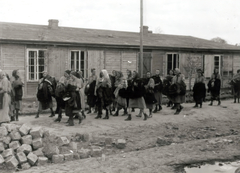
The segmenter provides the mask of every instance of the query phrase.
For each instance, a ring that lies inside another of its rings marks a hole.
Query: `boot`
[[[159,107],[158,111],[161,111],[162,110],[162,106],[160,104]]]
[[[74,123],[73,118],[69,118],[69,121],[67,125],[65,126],[74,126]]]
[[[82,121],[82,116],[78,113],[78,117],[79,123],[80,125]]]
[[[81,112],[84,120],[85,118],[86,120],[86,116],[83,109]]]
[[[178,115],[180,113],[180,109],[177,109],[175,113],[174,114],[174,115]]]
[[[193,108],[197,108],[198,106],[197,102]]]
[[[116,113],[112,115],[114,116],[118,116],[119,114],[119,109],[116,110],[118,111],[114,112]]]
[[[16,121],[20,121],[18,119],[19,110],[16,110]]]
[[[131,112],[135,112],[135,109],[133,107]]]
[[[52,108],[50,108],[51,112],[51,115],[48,117],[54,117],[55,115],[55,114]]]
[[[126,118],[125,121],[131,121],[132,117],[131,119],[131,114],[128,114],[127,120]]]
[[[200,108],[202,108],[202,103],[200,103]]]
[[[94,118],[97,119],[101,119],[103,117],[100,115],[103,115],[98,113],[96,117]]]
[[[124,112],[122,116],[128,115],[127,108],[124,108]]]
[[[213,104],[213,102],[212,99],[209,105],[210,106],[214,105]]]
[[[11,116],[11,118],[10,122],[15,121],[15,120],[14,116]]]
[[[147,117],[152,118],[152,109],[149,109],[149,116]]]
[[[148,117],[146,113],[144,113],[144,119],[142,120],[147,120],[147,116]]]
[[[39,118],[39,112],[37,112],[37,116],[36,114],[35,118]]]
[[[91,108],[90,107],[87,113],[88,114],[92,113],[91,112]]]
[[[102,119],[109,119],[108,110],[106,110],[106,114],[104,118]]]
[[[60,122],[61,120],[61,118],[59,116],[58,118],[53,121],[56,122]]]
[[[156,104],[154,111],[152,112],[155,113],[158,111],[157,106]]]
[[[218,105],[221,105],[221,102],[219,98],[218,103]]]

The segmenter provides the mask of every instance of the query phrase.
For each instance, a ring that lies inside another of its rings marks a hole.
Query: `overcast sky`
[[[58,19],[60,26],[76,27],[83,28],[103,29],[127,31],[131,31],[138,32],[140,25],[140,0],[0,0],[0,22],[7,22],[47,25],[49,19]],[[149,30],[156,32],[160,31],[164,34],[183,35],[187,35],[207,39],[211,39],[215,37],[221,37],[231,44],[240,43],[240,0],[144,0],[144,25],[149,26]]]

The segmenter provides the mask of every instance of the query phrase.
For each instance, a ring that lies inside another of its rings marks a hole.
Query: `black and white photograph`
[[[0,173],[171,173],[240,173],[240,5],[240,1],[235,0],[92,0],[0,0]]]

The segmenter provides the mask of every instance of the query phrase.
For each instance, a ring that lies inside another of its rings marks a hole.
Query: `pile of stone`
[[[0,168],[8,169],[21,170],[28,169],[33,166],[37,166],[42,165],[49,163],[60,163],[77,159],[82,159],[92,157],[101,157],[104,149],[109,147],[116,146],[116,148],[123,149],[126,145],[126,141],[122,139],[118,139],[117,141],[113,141],[112,138],[100,138],[94,139],[89,136],[89,134],[77,134],[73,137],[59,137],[40,127],[31,128],[24,124],[23,125],[19,125],[7,123],[3,123],[0,127]],[[83,148],[82,143],[86,143]],[[81,144],[81,147],[78,146]]]

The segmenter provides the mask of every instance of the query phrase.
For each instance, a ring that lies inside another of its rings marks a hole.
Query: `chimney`
[[[146,26],[143,26],[143,35],[145,36],[146,35],[147,37],[148,33],[148,28],[150,27]]]
[[[49,22],[48,27],[51,29],[57,29],[58,27],[58,25],[59,21],[55,19],[49,19],[48,22]]]

